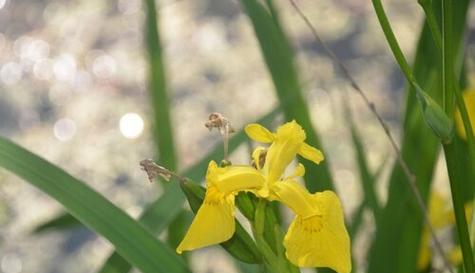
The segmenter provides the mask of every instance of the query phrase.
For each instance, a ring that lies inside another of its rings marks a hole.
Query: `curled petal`
[[[295,169],[293,174],[286,178],[289,179],[293,179],[299,177],[301,177],[305,175],[305,168],[303,164],[299,163]]]
[[[183,251],[187,251],[223,242],[231,238],[235,231],[234,206],[234,195],[225,196],[214,188],[209,188],[202,205],[198,211],[188,231],[176,250],[180,255]]]
[[[298,152],[299,155],[317,164],[319,164],[323,159],[324,161],[324,156],[322,152],[319,150],[306,143],[303,143]]]
[[[314,201],[321,210],[322,214],[307,218],[297,215],[291,225],[284,239],[284,245],[286,249],[287,258],[293,263],[301,267],[328,267],[340,273],[349,273],[351,269],[350,242],[348,234],[344,225],[343,212],[338,197],[331,191],[313,194]]]
[[[280,201],[286,205],[293,210],[293,212],[303,218],[306,218],[317,215],[322,215],[319,209],[315,203],[313,197],[303,186],[296,182],[291,180],[283,180],[275,183],[272,187],[272,193],[276,196],[276,200]]]
[[[206,177],[206,182],[209,187],[215,186],[219,192],[226,194],[235,193],[239,191],[244,191],[257,190],[261,188],[265,183],[265,179],[261,173],[257,170],[251,167],[247,166],[236,166],[218,167],[214,161],[211,161],[209,165],[208,170]]]
[[[254,123],[255,124],[250,124],[245,127],[245,131],[248,136],[252,139],[258,142],[265,143],[269,143],[273,141],[274,139],[274,134],[269,131],[269,130],[262,126]]]

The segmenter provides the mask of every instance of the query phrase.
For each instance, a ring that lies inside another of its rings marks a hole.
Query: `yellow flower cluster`
[[[231,238],[235,231],[235,211],[234,200],[237,193],[241,191],[251,192],[257,196],[272,201],[280,201],[289,207],[296,215],[288,230],[283,242],[286,249],[286,256],[294,264],[301,267],[329,267],[340,273],[349,273],[351,269],[350,240],[344,224],[343,212],[339,199],[334,192],[330,191],[319,192],[312,194],[294,179],[304,174],[305,169],[300,163],[290,177],[283,177],[284,172],[288,165],[293,161],[297,154],[317,164],[324,159],[323,154],[315,148],[305,143],[306,136],[304,131],[298,123],[293,121],[280,126],[275,134],[258,124],[250,124],[245,129],[248,136],[258,142],[271,144],[268,148],[258,147],[252,154],[256,167],[248,166],[233,166],[219,167],[214,161],[210,162],[206,176],[206,193],[204,201],[184,238],[177,248],[178,253],[223,242]]]

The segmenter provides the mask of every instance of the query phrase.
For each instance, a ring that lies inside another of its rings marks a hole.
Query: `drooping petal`
[[[183,251],[187,251],[223,242],[231,238],[235,231],[234,206],[234,195],[229,195],[225,196],[221,193],[218,192],[216,188],[212,187],[207,189],[206,195],[202,205],[198,211],[188,231],[176,250],[180,255]]]
[[[314,201],[323,214],[307,218],[297,215],[291,225],[284,239],[284,245],[286,249],[287,258],[293,263],[301,267],[328,267],[340,273],[349,273],[351,269],[350,242],[344,223],[342,208],[338,198],[332,191],[326,191],[321,193],[317,193],[313,195]]]
[[[322,152],[319,150],[306,143],[303,143],[301,146],[299,151],[298,152],[299,155],[317,164],[319,164],[323,159],[324,161],[324,156]]]
[[[209,165],[206,177],[206,181],[208,186],[212,186],[216,187],[219,192],[226,194],[234,193],[239,191],[256,190],[262,188],[265,182],[265,179],[261,173],[257,170],[251,167],[247,166],[236,166],[218,167],[214,161],[211,161]]]
[[[279,181],[273,184],[271,188],[272,193],[276,196],[276,200],[283,203],[293,210],[294,213],[301,216],[302,218],[306,218],[317,215],[321,215],[319,208],[315,204],[312,194],[309,193],[306,188],[299,184],[298,182],[290,180],[285,180],[283,181]]]
[[[301,126],[294,121],[288,122],[278,128],[275,139],[271,146],[269,147],[263,169],[265,174],[268,175],[268,181],[271,183],[280,179],[286,168],[296,156],[305,140],[306,136],[304,131]]]
[[[475,130],[475,90],[471,90],[463,92],[463,97],[467,110],[470,122],[473,130]],[[455,113],[455,124],[457,131],[457,132],[463,139],[467,139],[467,136],[463,123],[459,109],[457,109]]]
[[[258,142],[265,143],[269,143],[273,141],[274,139],[274,134],[269,131],[269,130],[262,126],[254,123],[255,124],[250,124],[245,127],[245,131],[248,136],[252,139]]]

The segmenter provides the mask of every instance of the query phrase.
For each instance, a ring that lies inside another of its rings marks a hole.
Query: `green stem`
[[[395,58],[398,63],[400,68],[409,84],[413,87],[419,97],[423,98],[425,93],[424,93],[422,88],[418,84],[406,59],[398,43],[381,2],[381,0],[372,0],[372,3],[382,29],[388,43]],[[436,133],[439,137],[441,136]],[[434,128],[431,126],[432,130]]]
[[[454,143],[444,145],[447,167],[448,171],[455,214],[457,231],[460,244],[462,251],[464,267],[466,273],[472,273],[474,265],[472,250],[469,236],[462,195],[462,188],[460,183],[462,180],[462,171],[459,164],[457,154],[458,152]],[[454,70],[454,51],[452,46],[453,42],[453,0],[442,0],[443,5],[442,12],[442,72],[443,92],[445,99],[444,107],[447,115],[452,116],[454,112],[454,94],[461,99],[460,94],[454,90],[455,83]],[[461,110],[466,112],[465,106],[462,99],[460,100]],[[472,133],[468,130],[467,135]]]
[[[283,261],[274,253],[269,245],[265,239],[264,235],[265,221],[265,213],[267,201],[263,199],[259,199],[256,209],[255,214],[254,221],[252,224],[252,228],[257,247],[261,253],[264,258],[266,267],[268,266],[269,272],[284,273],[288,273],[288,269],[285,265],[285,261]]]
[[[400,67],[404,75],[411,85],[417,86],[415,79],[401,49],[400,48],[396,38],[393,32],[385,12],[380,0],[372,0],[372,3],[381,26],[387,40],[394,56]]]

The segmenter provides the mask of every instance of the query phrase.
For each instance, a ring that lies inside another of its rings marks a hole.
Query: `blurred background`
[[[87,183],[134,217],[161,194],[160,183],[150,184],[138,164],[142,159],[155,157],[155,150],[151,129],[152,111],[147,87],[148,65],[144,41],[144,9],[140,0],[99,1],[85,0],[51,1],[39,0],[0,0],[0,134],[53,162]],[[157,7],[171,107],[173,130],[180,171],[196,162],[221,139],[215,131],[211,133],[203,126],[210,112],[219,111],[230,119],[234,127],[238,129],[262,116],[277,105],[274,89],[248,18],[237,1],[227,0],[157,0]],[[372,171],[395,158],[383,132],[358,95],[352,92],[338,70],[322,50],[288,1],[278,0],[276,4],[279,9],[284,27],[296,53],[296,63],[314,125],[318,129],[347,215],[352,214],[361,197],[349,133],[340,102],[348,92]],[[96,271],[112,251],[112,245],[85,228],[37,233],[32,232],[39,225],[63,212],[60,205],[41,192],[7,172],[0,170],[0,273],[55,272],[83,273]],[[369,0],[298,0],[299,4],[324,39],[347,66],[389,125],[395,138],[399,134],[401,112],[404,105],[404,80],[392,57]],[[408,58],[412,58],[422,19],[422,12],[416,1],[385,0],[385,5],[399,41]],[[192,263],[197,272],[236,272],[228,255],[217,246],[194,252]],[[249,150],[245,144],[230,156],[233,162],[249,163]],[[444,163],[437,167],[436,186],[443,190],[447,185]],[[365,239],[362,235],[352,242],[361,252],[353,253],[358,260],[364,257]],[[469,18],[470,29],[475,28],[475,15],[472,8]],[[367,223],[366,236],[371,235],[371,223]],[[388,185],[380,183],[377,187],[383,189]]]

